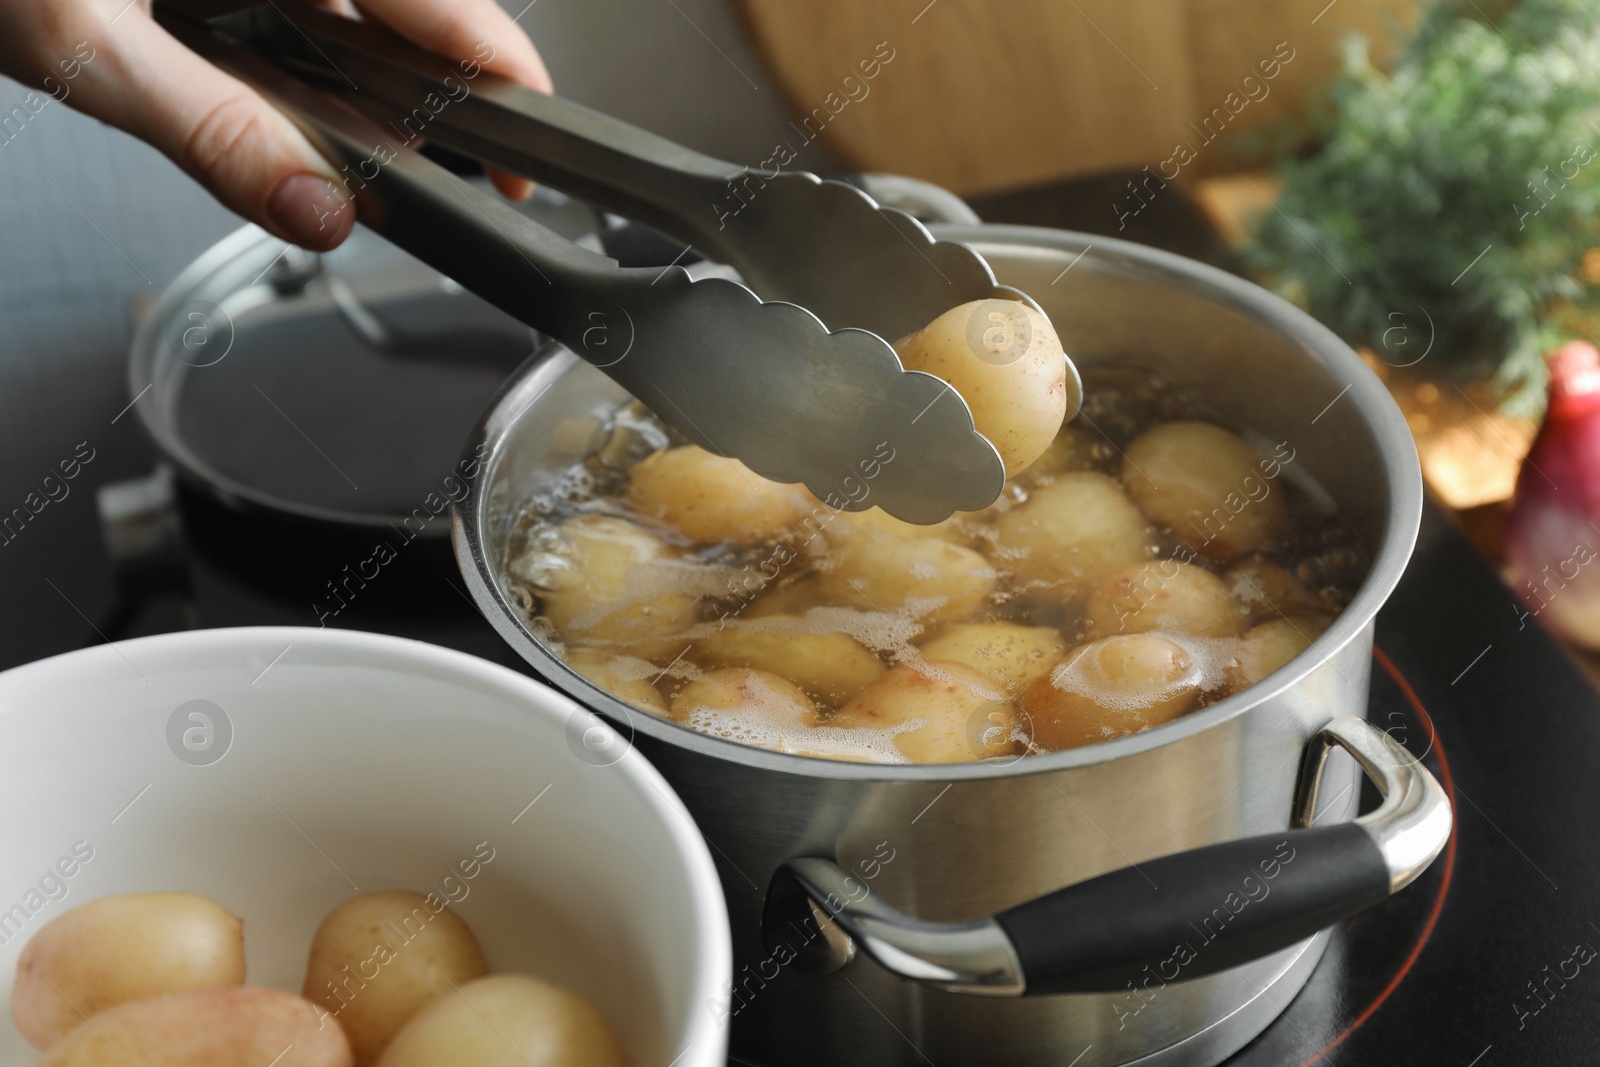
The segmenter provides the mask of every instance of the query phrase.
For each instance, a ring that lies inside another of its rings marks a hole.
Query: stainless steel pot
[[[705,1009],[732,1027],[733,1055],[752,1064],[1216,1064],[1260,1031],[1301,987],[1325,946],[1321,929],[1407,885],[1444,846],[1452,818],[1440,787],[1405,751],[1365,721],[1374,617],[1400,577],[1414,542],[1422,499],[1417,457],[1402,418],[1379,383],[1345,344],[1304,314],[1247,282],[1179,257],[1109,239],[1024,227],[949,226],[940,234],[977,246],[1002,282],[1023,288],[1047,310],[1078,365],[1119,360],[1147,365],[1207,398],[1220,415],[1294,447],[1295,463],[1325,488],[1372,548],[1373,568],[1348,609],[1309,649],[1258,686],[1160,728],[1096,746],[995,764],[880,766],[814,760],[738,746],[629,709],[563,666],[526,628],[501,569],[517,509],[587,451],[602,421],[625,397],[611,381],[562,348],[543,350],[507,385],[465,448],[487,459],[453,525],[458,559],[479,608],[541,674],[600,714],[572,723],[573,752],[600,765],[632,743],[672,781],[719,858],[737,951],[734,988]],[[1355,822],[1362,768],[1386,791],[1383,807]]]

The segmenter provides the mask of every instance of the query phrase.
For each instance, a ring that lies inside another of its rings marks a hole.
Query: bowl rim
[[[332,659],[353,666],[393,670],[396,674],[426,674],[435,681],[471,687],[487,696],[504,698],[506,722],[514,722],[518,712],[547,719],[558,733],[574,713],[587,712],[580,703],[544,682],[470,654],[416,640],[365,631],[311,627],[253,626],[182,631],[112,642],[41,659],[0,672],[0,725],[21,714],[47,718],[40,705],[9,699],[13,692],[27,693],[42,686],[84,689],[127,680],[131,663],[143,658],[145,670],[167,674],[179,672],[178,659],[209,665],[257,651],[263,664],[289,646],[317,650],[319,667]],[[681,1042],[684,1053],[699,1048],[703,1054],[682,1060],[686,1064],[721,1064],[716,1051],[725,1048],[727,1029],[718,1029],[706,1005],[717,1002],[732,981],[732,949],[728,913],[720,879],[706,841],[677,793],[648,760],[630,746],[618,761],[605,769],[619,774],[637,796],[659,814],[674,851],[682,858],[703,958],[684,1002],[686,1017],[666,1020],[667,1034]],[[456,716],[449,706],[433,712],[444,719]]]
[[[1004,760],[942,764],[865,764],[774,752],[707,735],[627,705],[582,677],[543,647],[501,591],[496,566],[484,553],[482,531],[506,433],[544,392],[582,359],[554,341],[538,350],[502,385],[469,435],[462,456],[485,464],[464,500],[452,505],[451,535],[459,569],[474,601],[499,634],[544,677],[580,702],[596,710],[632,739],[635,732],[704,756],[813,779],[898,782],[964,782],[1049,773],[1107,763],[1177,743],[1232,720],[1302,682],[1365,633],[1403,575],[1420,531],[1423,491],[1419,457],[1403,415],[1379,379],[1348,344],[1307,313],[1248,280],[1177,254],[1100,235],[1030,225],[933,225],[937,237],[969,245],[979,252],[999,246],[1079,257],[1090,270],[1118,271],[1177,288],[1238,313],[1287,338],[1334,379],[1349,383],[1333,400],[1357,406],[1381,456],[1388,512],[1370,570],[1347,607],[1304,651],[1260,683],[1166,724],[1128,736],[1083,747]]]

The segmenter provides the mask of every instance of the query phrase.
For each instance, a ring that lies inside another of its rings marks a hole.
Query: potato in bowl
[[[3,883],[19,888],[0,938],[0,972],[10,999],[24,946],[76,907],[123,894],[193,894],[219,903],[227,922],[209,922],[225,992],[258,988],[292,1000],[305,991],[309,947],[320,924],[340,903],[368,891],[399,889],[435,898],[471,926],[490,976],[525,973],[581,997],[605,1019],[627,1063],[666,1062],[692,1044],[686,1063],[722,1067],[727,1033],[703,1009],[730,978],[730,945],[722,893],[708,850],[667,785],[638,753],[581,707],[525,676],[456,652],[398,638],[312,628],[242,628],[164,635],[76,652],[0,674],[0,711],[10,739],[0,763],[0,798],[13,810],[33,813],[8,831]],[[28,1063],[36,1052],[16,1026],[0,1026],[0,1059]],[[208,715],[213,748],[185,748],[184,729],[201,729],[196,714]],[[247,968],[241,977],[223,934],[242,928]],[[371,974],[370,952],[349,964]]]

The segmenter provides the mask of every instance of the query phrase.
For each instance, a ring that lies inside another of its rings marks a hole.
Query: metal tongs
[[[1028,299],[996,280],[983,258],[962,244],[935,240],[921,223],[847,185],[802,172],[768,173],[712,159],[600,113],[513,84],[470,63],[451,63],[370,22],[359,22],[290,0],[159,0],[154,14],[182,42],[258,90],[297,125],[339,170],[364,224],[513,316],[560,341],[622,385],[683,436],[779,482],[802,482],[820,498],[852,510],[876,506],[911,522],[930,523],[993,503],[1004,485],[1004,469],[995,448],[975,431],[965,401],[939,378],[903,369],[889,342],[920,328],[951,307],[982,298]],[[714,277],[695,281],[684,268],[628,268],[566,240],[422,156],[410,146],[424,138],[654,226],[737,270],[745,284]]]

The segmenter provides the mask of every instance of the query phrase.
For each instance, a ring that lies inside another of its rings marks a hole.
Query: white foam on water
[[[1097,642],[1082,646],[1071,656],[1053,669],[1049,677],[1053,687],[1085,697],[1100,707],[1120,711],[1137,711],[1154,702],[1169,699],[1191,689],[1206,691],[1218,689],[1224,684],[1227,668],[1237,663],[1243,644],[1243,638],[1204,638],[1163,630],[1150,633],[1165,639],[1180,648],[1185,656],[1183,674],[1164,686],[1130,692],[1109,687],[1092,678],[1083,663],[1086,654],[1096,651]]]
[[[664,673],[662,668],[647,660],[625,654],[617,654],[607,659],[606,666],[618,679],[625,681],[653,681]]]
[[[911,762],[894,744],[894,737],[922,728],[927,720],[915,719],[884,729],[814,726],[770,714],[768,709],[753,707],[715,709],[700,707],[690,711],[686,723],[698,732],[778,752],[858,762],[902,764]]]
[[[814,574],[836,569],[850,542],[847,518],[840,529],[848,535],[828,543],[826,526],[836,515],[823,509],[806,522],[803,543],[785,535],[779,541],[803,548],[783,582],[803,578],[813,589],[787,599],[791,615],[742,618],[751,598],[778,592],[769,573],[765,586],[751,586],[752,566],[731,566],[732,556],[693,543],[669,527],[629,513],[626,501],[613,495],[627,469],[642,455],[668,444],[671,437],[647,411],[635,405],[617,411],[593,464],[566,469],[522,514],[534,522],[516,557],[507,561],[507,573],[524,584],[515,589],[528,605],[531,625],[542,642],[559,648],[559,638],[533,605],[538,590],[573,589],[583,580],[559,524],[577,515],[603,514],[632,523],[666,542],[661,558],[643,560],[629,571],[622,593],[607,603],[589,603],[571,623],[570,632],[584,630],[628,610],[640,637],[674,636],[688,643],[733,625],[747,632],[788,636],[844,634],[890,663],[928,667],[913,641],[925,634],[922,620],[948,602],[943,596],[912,598],[892,612],[819,605]],[[697,708],[689,713],[689,725],[704,733],[775,750],[835,759],[906,763],[893,739],[927,725],[921,719],[885,729],[835,727],[773,688],[756,686],[745,703],[736,708]],[[1197,689],[1215,692],[1225,687],[1227,670],[1238,663],[1245,642],[1240,638],[1201,638],[1163,628],[1155,633],[1182,649],[1181,677],[1155,690],[1131,691],[1105,681],[1075,653],[1051,672],[1051,683],[1113,710],[1134,710],[1156,700]],[[987,603],[1006,620],[1057,626],[1071,644],[1085,639],[1059,591],[1079,576],[1080,547],[1067,546],[1055,561],[1067,582],[1003,575],[1007,580]],[[990,578],[1016,569],[1040,550],[1035,546],[1003,543],[991,521],[1029,499],[1029,487],[1010,482],[1001,498],[987,509],[940,524],[960,532],[949,540],[979,549],[988,561],[972,573]],[[610,667],[623,680],[697,679],[705,674],[687,655],[653,664],[619,647]],[[1315,510],[1330,510],[1331,500],[1310,478],[1304,463],[1283,464],[1283,484],[1294,484]],[[922,581],[936,580],[941,570],[928,561],[906,562],[907,576]],[[1110,441],[1096,441],[1092,448],[1102,467],[1119,466]],[[674,634],[663,635],[662,614],[690,623]],[[1010,733],[1013,739],[1033,750],[1020,715]],[[1272,453],[1272,442],[1244,430],[1245,437],[1264,455]],[[731,608],[715,623],[697,619]],[[764,546],[745,546],[740,563]],[[699,604],[697,613],[684,613],[684,601]],[[1172,416],[1150,406],[1157,421]],[[873,539],[864,522],[856,533]],[[983,694],[1005,705],[1003,694]]]
[[[895,736],[925,726],[925,720],[912,720],[889,729],[843,728],[812,724],[813,710],[770,686],[758,676],[751,676],[740,688],[743,700],[730,707],[695,706],[688,709],[685,723],[700,733],[775,751],[860,762],[905,763],[910,761],[892,744]]]
[[[971,695],[988,702],[1003,705],[1007,704],[1007,698],[1001,688],[985,685],[943,668],[940,663],[955,661],[929,660],[920,650],[913,648],[911,657],[904,661],[904,665],[918,674],[935,681],[959,686]],[[981,669],[956,662],[956,665],[975,672],[992,681]]]

